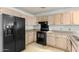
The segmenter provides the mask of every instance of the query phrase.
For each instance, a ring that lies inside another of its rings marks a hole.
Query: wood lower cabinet
[[[54,46],[55,46],[56,43],[55,38],[55,37],[50,36],[48,37],[47,38],[47,45]]]
[[[55,44],[55,35],[52,31],[51,33],[47,33],[47,45],[54,46],[55,46],[56,42]]]
[[[47,45],[54,47],[55,47],[66,50],[67,51],[71,51],[71,43],[67,37],[67,35],[59,33],[47,33]]]
[[[56,37],[56,47],[67,50],[67,42],[66,38],[65,38],[61,36],[62,37]]]
[[[73,45],[72,46],[72,52],[77,52],[77,51]]]
[[[28,43],[34,42],[33,41],[33,32],[31,31],[32,32],[28,32]]]
[[[25,43],[27,46],[28,43],[28,39],[27,41],[28,37],[27,39],[28,35],[27,34],[28,32],[26,30],[25,35]]]
[[[27,43],[28,44],[34,42],[35,38],[35,32],[33,31],[28,31],[27,34],[27,41],[26,39]]]
[[[33,35],[34,37],[33,36],[35,43],[37,39],[36,36],[37,35],[36,31],[33,31]]]
[[[70,53],[72,51],[72,47],[70,39],[67,39],[67,49]]]

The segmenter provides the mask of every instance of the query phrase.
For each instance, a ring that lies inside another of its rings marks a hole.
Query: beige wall
[[[27,16],[18,11],[13,10],[9,8],[1,7],[0,10],[1,8],[0,12],[3,13],[15,16],[21,17],[25,17]]]
[[[23,14],[23,13],[19,11],[21,10],[15,10],[17,9],[10,7],[12,8],[8,7],[0,7],[0,13],[4,13],[10,15],[21,17],[27,18],[27,16],[33,17],[35,16],[29,15]]]

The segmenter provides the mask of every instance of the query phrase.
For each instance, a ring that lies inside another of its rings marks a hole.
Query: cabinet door
[[[34,35],[33,31],[31,31],[27,33],[28,37],[27,39],[28,43],[32,43],[34,41],[33,37],[34,39],[33,35]]]
[[[26,19],[27,19],[26,22],[28,25],[36,25],[36,18],[31,16],[27,16]]]
[[[49,36],[48,38],[47,36],[47,45],[54,46],[55,46],[55,37],[53,37]]]
[[[43,17],[44,21],[48,21],[48,16],[45,16]]]
[[[68,38],[67,43],[67,50],[71,52],[71,42]]]
[[[67,47],[66,39],[65,38],[61,36],[62,37],[56,37],[56,47],[63,49],[66,49]]]
[[[41,21],[48,21],[48,16],[41,16]]]
[[[61,24],[61,20],[62,14],[61,13],[59,14],[55,14],[55,18],[54,19],[55,25],[60,25]]]
[[[36,34],[37,36],[36,31],[34,31],[33,36],[34,41],[36,41]]]
[[[39,18],[40,17],[36,16],[36,22],[39,22]]]
[[[44,17],[42,16],[40,16],[40,21],[44,21]]]
[[[37,22],[48,21],[48,16],[38,16],[36,17],[37,21]]]
[[[54,21],[54,15],[52,15],[48,17],[48,24],[55,24]]]
[[[31,17],[31,19],[29,23],[31,23],[31,25],[36,25],[36,17],[32,16],[34,17]]]
[[[61,20],[62,24],[67,25],[72,24],[72,12],[65,12],[63,13],[62,14],[62,22]]]
[[[44,16],[41,16],[41,21],[45,21]]]
[[[42,21],[42,17],[41,16],[37,16],[36,18],[37,22],[41,22]]]
[[[79,25],[79,10],[75,10],[74,12],[73,10],[73,24],[78,25]]]

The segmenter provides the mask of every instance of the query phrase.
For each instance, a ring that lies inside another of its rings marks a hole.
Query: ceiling
[[[66,8],[68,7],[13,7],[20,10],[21,10],[25,12],[28,12],[35,15],[40,13],[44,13],[57,10]]]

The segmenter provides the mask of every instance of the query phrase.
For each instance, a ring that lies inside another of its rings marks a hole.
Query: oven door
[[[46,45],[46,33],[44,32],[37,32],[37,43],[44,45]]]

